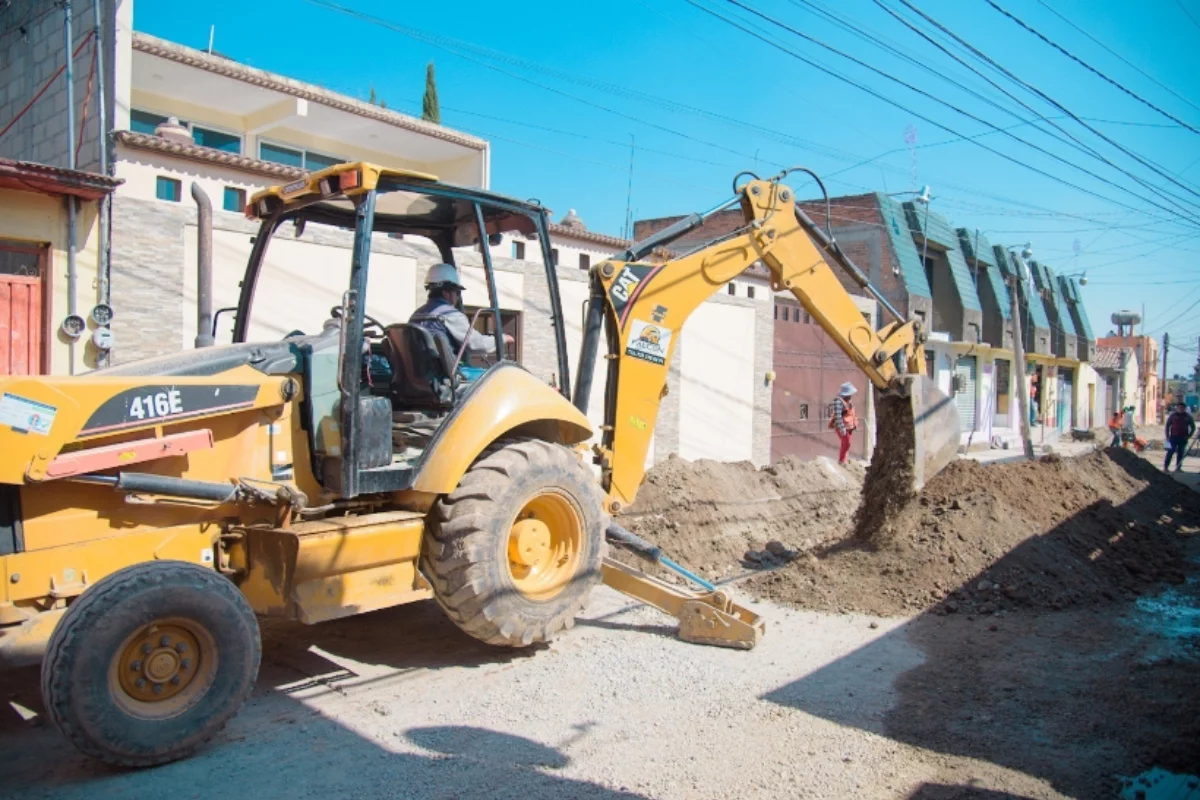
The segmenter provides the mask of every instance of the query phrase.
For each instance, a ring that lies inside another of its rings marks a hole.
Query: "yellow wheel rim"
[[[213,638],[205,628],[192,620],[170,618],[151,623],[134,632],[115,653],[110,669],[109,686],[116,703],[127,713],[145,719],[161,719],[176,716],[194,705],[212,684],[217,671],[218,655]]]
[[[561,592],[575,577],[582,554],[584,532],[581,514],[567,497],[557,492],[547,491],[535,495],[527,501],[511,525],[507,546],[508,565],[511,579],[517,590],[528,599],[539,601],[548,600]]]

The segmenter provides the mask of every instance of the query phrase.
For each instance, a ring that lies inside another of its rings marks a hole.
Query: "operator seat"
[[[448,339],[419,326],[402,323],[388,326],[385,330],[384,351],[392,370],[391,392],[395,405],[407,409],[442,410],[452,408],[455,397],[455,383],[453,379],[456,356]]]

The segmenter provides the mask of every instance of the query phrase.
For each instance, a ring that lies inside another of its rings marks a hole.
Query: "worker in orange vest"
[[[847,380],[840,388],[839,394],[834,401],[829,427],[835,430],[840,441],[839,454],[839,464],[847,465],[852,433],[857,429],[857,419],[851,398],[857,391],[853,384]]]
[[[1117,447],[1121,446],[1121,432],[1124,422],[1124,412],[1119,410],[1113,413],[1108,423],[1108,428],[1112,434],[1112,440],[1109,447]]]

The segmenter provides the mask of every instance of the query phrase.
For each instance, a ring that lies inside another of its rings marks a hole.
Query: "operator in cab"
[[[456,353],[466,342],[468,354],[495,355],[496,349],[494,337],[483,335],[474,329],[469,318],[462,310],[462,295],[464,288],[460,283],[457,269],[453,265],[441,263],[432,266],[429,270],[424,284],[427,291],[427,302],[416,310],[409,318],[409,323],[423,328],[435,334],[441,333],[447,337]],[[513,338],[508,334],[504,334],[504,342],[511,345]]]

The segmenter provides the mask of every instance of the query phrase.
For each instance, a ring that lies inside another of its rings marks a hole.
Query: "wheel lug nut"
[[[148,642],[142,644],[140,649],[143,654],[148,654],[152,652],[152,647]]]
[[[180,669],[186,670],[186,669],[190,668],[190,659],[182,659],[180,663]]]
[[[181,681],[181,677],[177,675],[170,678],[170,683],[175,686],[180,685]]]
[[[161,683],[155,683],[153,686],[153,692],[156,694],[161,694],[164,688]]]
[[[141,670],[142,666],[142,662],[140,660],[136,660],[130,663],[130,667],[131,671],[135,671],[136,672]]]
[[[176,645],[175,649],[178,653],[182,654],[187,652],[188,648],[186,643],[181,642]]]
[[[145,688],[146,684],[146,679],[138,678],[135,682],[135,686],[140,689]]]
[[[170,637],[165,635],[160,638],[160,646],[166,647],[170,645]]]

